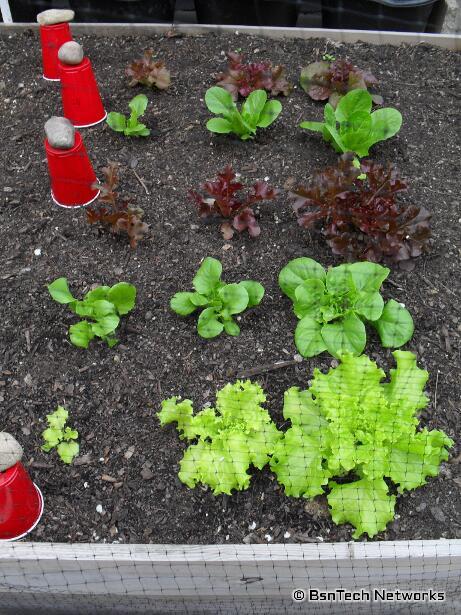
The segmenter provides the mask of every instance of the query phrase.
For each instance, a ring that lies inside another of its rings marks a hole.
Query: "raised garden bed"
[[[407,348],[417,353],[419,365],[431,373],[427,389],[431,401],[421,420],[430,429],[442,429],[457,442],[448,464],[427,485],[397,498],[397,518],[377,540],[457,538],[461,537],[458,385],[460,320],[458,279],[459,245],[459,184],[454,166],[461,149],[453,137],[457,110],[459,57],[452,52],[425,45],[396,47],[330,43],[322,39],[281,41],[230,33],[192,37],[132,36],[78,36],[93,64],[107,110],[125,111],[134,91],[126,88],[125,66],[151,46],[172,70],[172,87],[164,92],[147,92],[150,102],[143,120],[153,130],[149,139],[128,140],[101,125],[81,131],[98,175],[108,159],[121,162],[122,189],[134,195],[151,227],[151,236],[131,252],[126,242],[88,227],[84,212],[61,210],[51,203],[42,143],[44,121],[62,112],[58,86],[42,81],[37,33],[4,34],[1,40],[2,78],[1,105],[8,120],[1,127],[6,174],[2,212],[3,348],[1,358],[4,426],[24,443],[26,463],[45,496],[45,517],[31,536],[35,541],[209,544],[252,542],[285,542],[338,541],[351,539],[351,526],[334,526],[323,497],[312,502],[286,496],[269,471],[255,472],[249,489],[230,496],[213,496],[210,491],[186,488],[176,476],[184,447],[173,428],[160,428],[156,415],[162,400],[175,394],[192,399],[197,407],[214,402],[216,391],[240,374],[295,356],[293,334],[296,318],[277,284],[278,271],[292,258],[310,255],[325,266],[338,264],[323,241],[298,226],[285,194],[260,207],[261,236],[253,240],[243,235],[224,242],[216,224],[202,224],[185,193],[230,163],[249,180],[267,178],[279,188],[308,180],[314,169],[335,163],[336,155],[319,138],[297,128],[302,119],[321,119],[322,108],[298,88],[283,103],[280,119],[250,143],[209,134],[204,125],[210,115],[203,104],[204,91],[214,83],[212,75],[223,68],[224,52],[238,48],[249,55],[285,64],[289,78],[296,83],[302,66],[327,52],[345,55],[376,75],[384,101],[402,112],[405,121],[397,137],[374,147],[374,159],[394,162],[411,182],[406,198],[432,211],[434,244],[431,254],[417,260],[413,273],[393,271],[383,293],[405,303],[415,319],[415,333]],[[226,282],[250,278],[263,282],[267,292],[262,306],[242,316],[240,336],[202,340],[190,320],[178,318],[167,306],[174,292],[187,289],[204,255],[222,260]],[[45,285],[65,274],[77,296],[94,283],[110,285],[124,279],[138,287],[137,309],[121,323],[120,344],[111,350],[95,341],[86,352],[69,345],[65,331],[74,319],[50,300]],[[81,436],[81,454],[70,468],[39,451],[46,417],[59,404],[66,405]],[[261,382],[268,396],[267,407],[279,428],[284,422],[281,412],[283,392],[292,385],[305,388],[314,368],[329,369],[332,358],[325,355],[251,377]],[[394,361],[371,334],[366,353],[388,372]]]

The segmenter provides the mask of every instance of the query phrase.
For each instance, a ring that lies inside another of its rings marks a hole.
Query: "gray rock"
[[[16,464],[17,462],[21,460],[23,453],[23,449],[13,436],[6,432],[0,432],[0,472],[5,471]]]
[[[58,57],[61,62],[68,65],[77,65],[81,63],[83,59],[84,55],[83,49],[81,45],[74,41],[70,41],[63,44],[60,48],[58,52]]]
[[[54,116],[45,123],[45,131],[48,142],[52,147],[65,150],[73,147],[75,142],[75,129],[72,123],[67,118]]]
[[[53,25],[55,24],[69,22],[73,20],[75,15],[74,11],[69,9],[50,9],[44,11],[37,14],[37,22],[41,25]]]

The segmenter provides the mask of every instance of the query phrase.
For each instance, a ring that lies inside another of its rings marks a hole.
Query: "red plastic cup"
[[[65,22],[51,25],[41,25],[39,29],[41,42],[43,70],[43,76],[46,80],[59,81],[58,54],[59,49],[64,43],[72,40],[72,36],[70,30],[69,23]]]
[[[34,529],[42,516],[44,505],[43,497],[39,489],[32,481],[23,465],[19,462],[4,472],[0,472],[0,541],[6,541],[17,540],[25,536]]]
[[[67,65],[58,60],[59,73],[61,84],[61,93],[63,109],[63,115],[72,122],[75,127],[87,127],[97,124],[105,119],[107,115],[100,96],[98,85],[95,78],[91,63],[88,58],[84,58],[80,64],[76,65]]]
[[[63,207],[81,207],[89,204],[97,198],[100,191],[92,187],[97,179],[80,134],[76,130],[75,135],[75,142],[72,148],[65,150],[52,147],[45,138],[45,146],[51,183],[51,196],[56,204]]]

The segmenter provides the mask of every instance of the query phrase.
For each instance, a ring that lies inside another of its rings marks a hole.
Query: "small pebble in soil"
[[[102,515],[104,514],[104,510],[101,504],[98,504],[96,507],[96,511],[97,513]]]

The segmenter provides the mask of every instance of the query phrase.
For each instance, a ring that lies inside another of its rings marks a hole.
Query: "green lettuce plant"
[[[58,278],[48,286],[49,293],[54,300],[61,304],[67,304],[71,311],[84,319],[69,328],[69,337],[73,345],[86,349],[93,338],[98,337],[107,343],[109,347],[114,346],[118,341],[114,334],[120,322],[120,316],[125,315],[134,308],[136,297],[136,288],[131,284],[124,282],[118,283],[111,287],[107,286],[100,286],[88,292],[82,301],[75,299],[69,290],[66,278]]]
[[[384,347],[396,348],[402,346],[412,337],[414,326],[411,315],[403,305],[392,299],[385,304],[380,292],[381,285],[390,273],[388,268],[367,261],[341,265],[330,269],[326,272],[320,264],[309,258],[298,258],[289,262],[279,273],[279,284],[281,289],[293,302],[294,313],[300,319],[295,331],[295,344],[302,356],[311,357],[326,351],[338,358],[345,353],[360,355],[366,346],[366,334],[365,323],[370,323],[377,331]]]
[[[191,488],[201,483],[210,487],[215,495],[222,493],[231,494],[233,489],[241,490],[249,487],[251,477],[248,473],[251,464],[260,470],[267,464],[277,442],[282,436],[271,419],[267,411],[261,406],[267,398],[260,386],[249,381],[238,381],[234,384],[228,384],[216,394],[216,408],[207,408],[194,415],[191,400],[179,401],[179,397],[173,397],[162,402],[162,408],[158,415],[161,426],[175,422],[181,438],[195,442],[185,452],[180,464],[179,479]]]
[[[195,292],[178,292],[171,299],[170,306],[173,311],[182,316],[191,314],[198,309],[202,309],[197,325],[197,330],[200,336],[206,338],[212,338],[217,336],[224,330],[228,335],[237,336],[240,332],[240,328],[233,319],[233,315],[241,313],[246,309],[259,305],[264,295],[264,288],[260,283],[248,280],[237,283],[227,284],[221,281],[222,267],[221,262],[208,256],[200,266],[192,282]]]
[[[378,142],[389,139],[399,131],[402,123],[402,117],[399,111],[393,108],[384,108],[371,112],[373,102],[372,97],[368,91],[360,89],[354,89],[341,98],[335,110],[330,103],[326,104],[324,110],[324,122],[305,121],[300,124],[301,128],[322,133],[324,139],[331,144],[337,152],[345,153],[349,151],[353,152],[360,158],[368,155],[371,147]]]
[[[214,86],[208,89],[205,95],[205,102],[208,109],[214,114],[223,117],[212,118],[207,123],[207,128],[212,132],[225,134],[233,133],[243,140],[247,140],[254,137],[258,127],[265,128],[272,124],[281,112],[282,106],[279,100],[267,101],[267,94],[265,90],[255,90],[251,92],[243,104],[240,112],[230,92],[221,87]]]
[[[365,532],[370,538],[386,528],[387,523],[393,519],[396,500],[395,489],[399,493],[416,488],[426,483],[426,477],[438,475],[440,463],[448,458],[447,448],[453,446],[453,441],[442,431],[420,428],[416,412],[426,407],[429,401],[423,390],[429,374],[417,367],[415,355],[410,352],[394,351],[397,369],[390,370],[390,382],[382,383],[386,373],[366,356],[344,356],[341,365],[325,374],[316,369],[310,389],[302,391],[296,386],[285,392],[283,417],[291,422],[291,426],[276,444],[269,464],[289,496],[312,498],[328,490],[327,498],[335,524],[350,522],[355,528],[353,537],[358,538]]]
[[[107,116],[107,123],[111,129],[117,132],[122,132],[126,136],[140,136],[145,137],[150,134],[150,130],[144,124],[139,122],[138,118],[144,114],[146,110],[148,102],[147,96],[143,94],[139,94],[132,99],[128,105],[131,111],[131,115],[127,118],[123,114],[116,112],[110,112]]]
[[[68,417],[68,412],[63,406],[58,406],[57,410],[46,417],[49,427],[42,432],[42,436],[45,443],[41,447],[43,451],[48,452],[55,448],[62,461],[67,464],[71,464],[73,460],[79,453],[79,445],[76,441],[79,436],[78,431],[73,429],[66,425]]]

